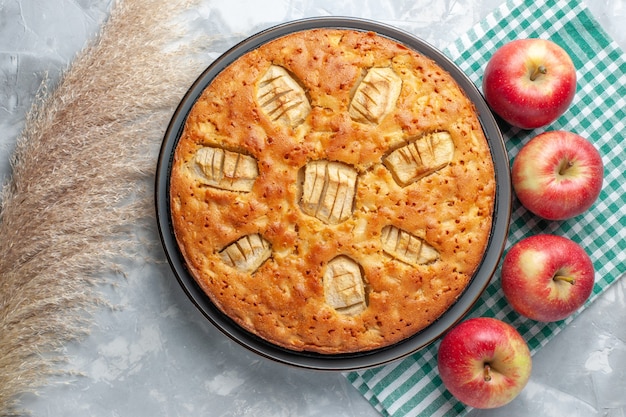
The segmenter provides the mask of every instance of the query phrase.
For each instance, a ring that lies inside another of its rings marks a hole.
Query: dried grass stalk
[[[63,360],[62,346],[81,337],[89,330],[91,315],[101,296],[98,286],[115,278],[116,264],[122,259],[139,253],[141,244],[135,236],[136,228],[152,221],[152,181],[156,158],[165,128],[176,105],[203,65],[196,59],[190,43],[178,42],[178,47],[171,47],[178,36],[173,19],[188,6],[187,2],[167,0],[124,0],[113,5],[111,15],[99,36],[79,54],[53,91],[44,91],[28,117],[14,154],[12,179],[2,190],[0,216],[0,415],[19,415],[19,394],[34,391],[60,370],[57,361]]]

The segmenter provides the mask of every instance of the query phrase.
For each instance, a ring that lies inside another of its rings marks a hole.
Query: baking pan
[[[298,20],[278,25],[253,35],[231,48],[212,63],[197,79],[182,99],[171,120],[164,137],[157,163],[155,197],[157,224],[161,241],[169,263],[176,278],[188,297],[209,321],[228,337],[256,354],[281,363],[303,368],[333,371],[345,371],[363,369],[378,366],[408,356],[433,343],[467,314],[479,298],[492,278],[504,250],[510,222],[512,193],[511,188],[509,160],[500,130],[495,119],[480,93],[468,77],[444,54],[426,42],[409,33],[375,21],[343,17],[325,17]],[[334,28],[374,32],[404,45],[434,60],[437,64],[450,73],[475,106],[490,147],[496,175],[496,191],[492,227],[488,244],[481,263],[468,286],[458,299],[438,320],[422,331],[400,342],[385,348],[363,352],[340,354],[322,354],[289,350],[272,344],[245,330],[221,312],[197,284],[186,268],[171,227],[169,201],[169,181],[172,158],[189,112],[203,91],[224,68],[246,53],[268,42],[291,33],[318,28]]]

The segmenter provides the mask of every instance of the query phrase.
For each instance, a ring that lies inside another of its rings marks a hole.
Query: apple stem
[[[570,162],[569,160],[567,161],[562,162],[559,168],[559,175],[565,175],[568,169],[570,169],[574,165],[571,160]]]
[[[484,366],[484,373],[483,378],[484,376],[484,381],[487,382],[491,381],[490,365],[487,363],[485,363]]]
[[[556,281],[557,280],[561,280],[569,283],[573,285],[573,283],[574,285],[576,280],[572,277],[563,275],[557,275],[552,278]]]
[[[533,81],[540,75],[538,74],[546,74],[547,72],[546,66],[540,65],[537,67],[536,67],[530,77],[530,80]]]

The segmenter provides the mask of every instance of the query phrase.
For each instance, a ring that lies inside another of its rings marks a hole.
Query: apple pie
[[[461,296],[480,264],[490,236],[496,187],[493,160],[474,106],[449,73],[427,57],[406,46],[376,33],[333,28],[304,30],[275,39],[239,57],[212,80],[190,110],[174,152],[170,181],[171,225],[188,271],[214,304],[239,326],[271,343],[290,350],[332,354],[367,351],[389,346],[416,334],[437,320]]]

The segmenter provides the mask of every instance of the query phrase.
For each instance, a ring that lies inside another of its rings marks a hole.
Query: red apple
[[[486,100],[494,112],[511,125],[526,129],[531,129],[548,125],[562,115],[572,102],[576,89],[576,69],[567,52],[554,42],[543,39],[532,38],[515,40],[504,45],[495,52],[486,66],[483,78],[483,92]]]
[[[528,346],[517,330],[510,325],[496,318],[478,317],[469,319],[456,326],[443,337],[438,352],[438,367],[440,376],[445,386],[459,401],[476,408],[494,408],[502,406],[513,400],[524,388],[531,374],[532,361]]]
[[[501,283],[504,294],[513,309],[524,316],[538,321],[549,322],[561,320],[569,316],[584,304],[592,292],[595,276],[593,263],[584,249],[573,241],[564,237],[550,234],[542,234],[526,238],[513,245],[504,258],[501,276]]]
[[[525,144],[519,152],[512,165],[512,185],[519,200],[529,210],[540,217],[550,220],[562,220],[577,216],[590,208],[599,196],[602,186],[604,170],[602,159],[598,151],[588,140],[574,133],[565,131],[549,131],[538,135]]]

